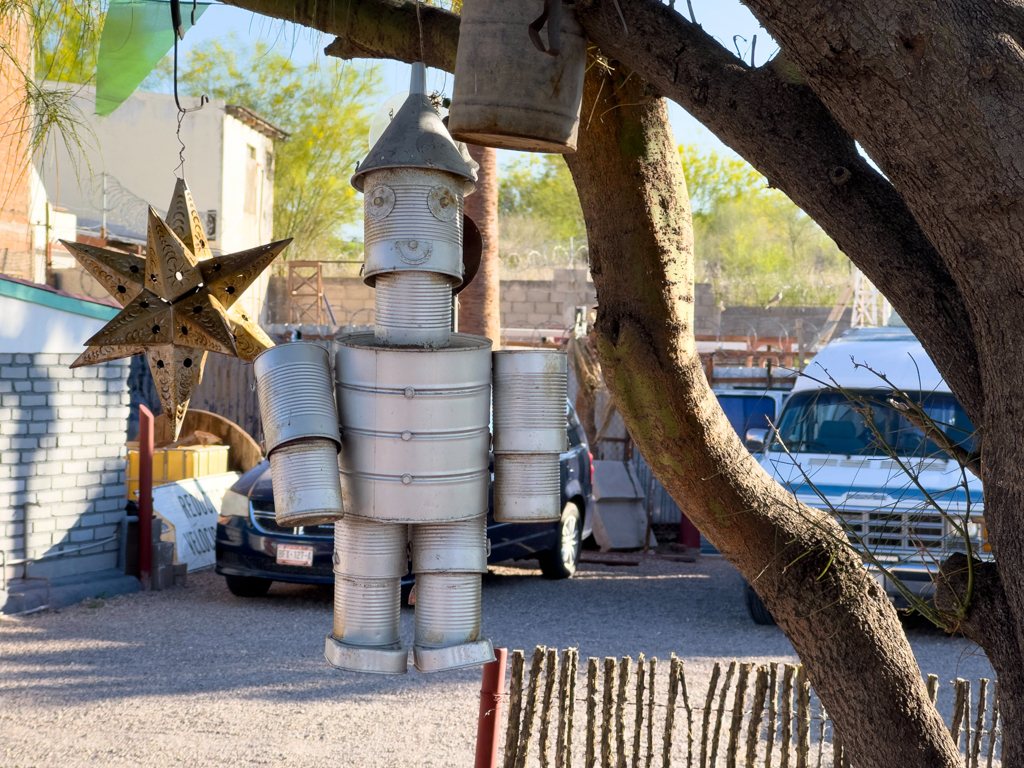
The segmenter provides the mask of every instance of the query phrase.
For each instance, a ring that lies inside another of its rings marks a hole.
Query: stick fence
[[[800,665],[714,662],[705,692],[695,689],[682,660],[673,655],[666,666],[654,657],[588,658],[584,670],[580,670],[578,652],[572,648],[560,651],[537,646],[528,665],[523,651],[512,651],[503,766],[507,768],[574,768],[855,768]],[[968,768],[1001,766],[1001,750],[998,685],[982,677],[974,687],[971,681],[957,678],[945,692],[936,675],[927,675],[927,691],[932,701],[952,694],[953,712],[948,726]],[[585,674],[585,684],[576,685],[579,673]]]

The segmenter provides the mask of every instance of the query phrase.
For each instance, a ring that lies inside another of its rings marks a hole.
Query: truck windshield
[[[938,446],[904,418],[897,410],[890,406],[887,394],[877,390],[855,391],[851,394],[868,401],[863,404],[852,404],[840,391],[818,390],[798,393],[791,396],[782,414],[779,426],[779,437],[789,451],[793,452],[872,456],[888,455],[883,444],[868,425],[864,405],[870,406],[875,426],[882,439],[900,456],[928,456],[942,453]],[[974,451],[974,426],[951,394],[908,392],[911,398],[920,404],[933,421],[955,442],[968,451]],[[783,451],[784,447],[775,441],[770,450]]]

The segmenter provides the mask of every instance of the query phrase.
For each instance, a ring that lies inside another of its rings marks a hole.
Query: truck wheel
[[[765,605],[754,589],[749,583],[745,583],[744,592],[745,601],[748,612],[751,618],[755,624],[771,626],[777,624]]]
[[[273,580],[254,577],[247,577],[227,575],[226,577],[227,587],[232,594],[239,597],[261,597],[266,595],[269,590]]]
[[[541,554],[539,560],[542,573],[545,578],[556,580],[571,577],[577,570],[581,546],[582,516],[578,507],[575,503],[569,501],[564,508],[558,528],[559,538],[556,547]]]

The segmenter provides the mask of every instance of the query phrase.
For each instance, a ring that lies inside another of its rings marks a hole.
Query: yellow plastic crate
[[[152,458],[154,487],[166,483],[184,479],[224,473],[228,471],[229,445],[213,445],[211,446],[188,446],[176,448],[154,450]],[[128,467],[127,480],[128,498],[134,500],[139,487],[139,454],[137,448],[130,448],[128,452]]]

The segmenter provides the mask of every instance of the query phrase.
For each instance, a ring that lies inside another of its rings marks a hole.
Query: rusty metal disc
[[[467,287],[475,277],[480,265],[482,254],[482,237],[479,229],[470,216],[463,214],[463,259],[464,271],[462,284],[453,290],[453,294],[457,295]]]

